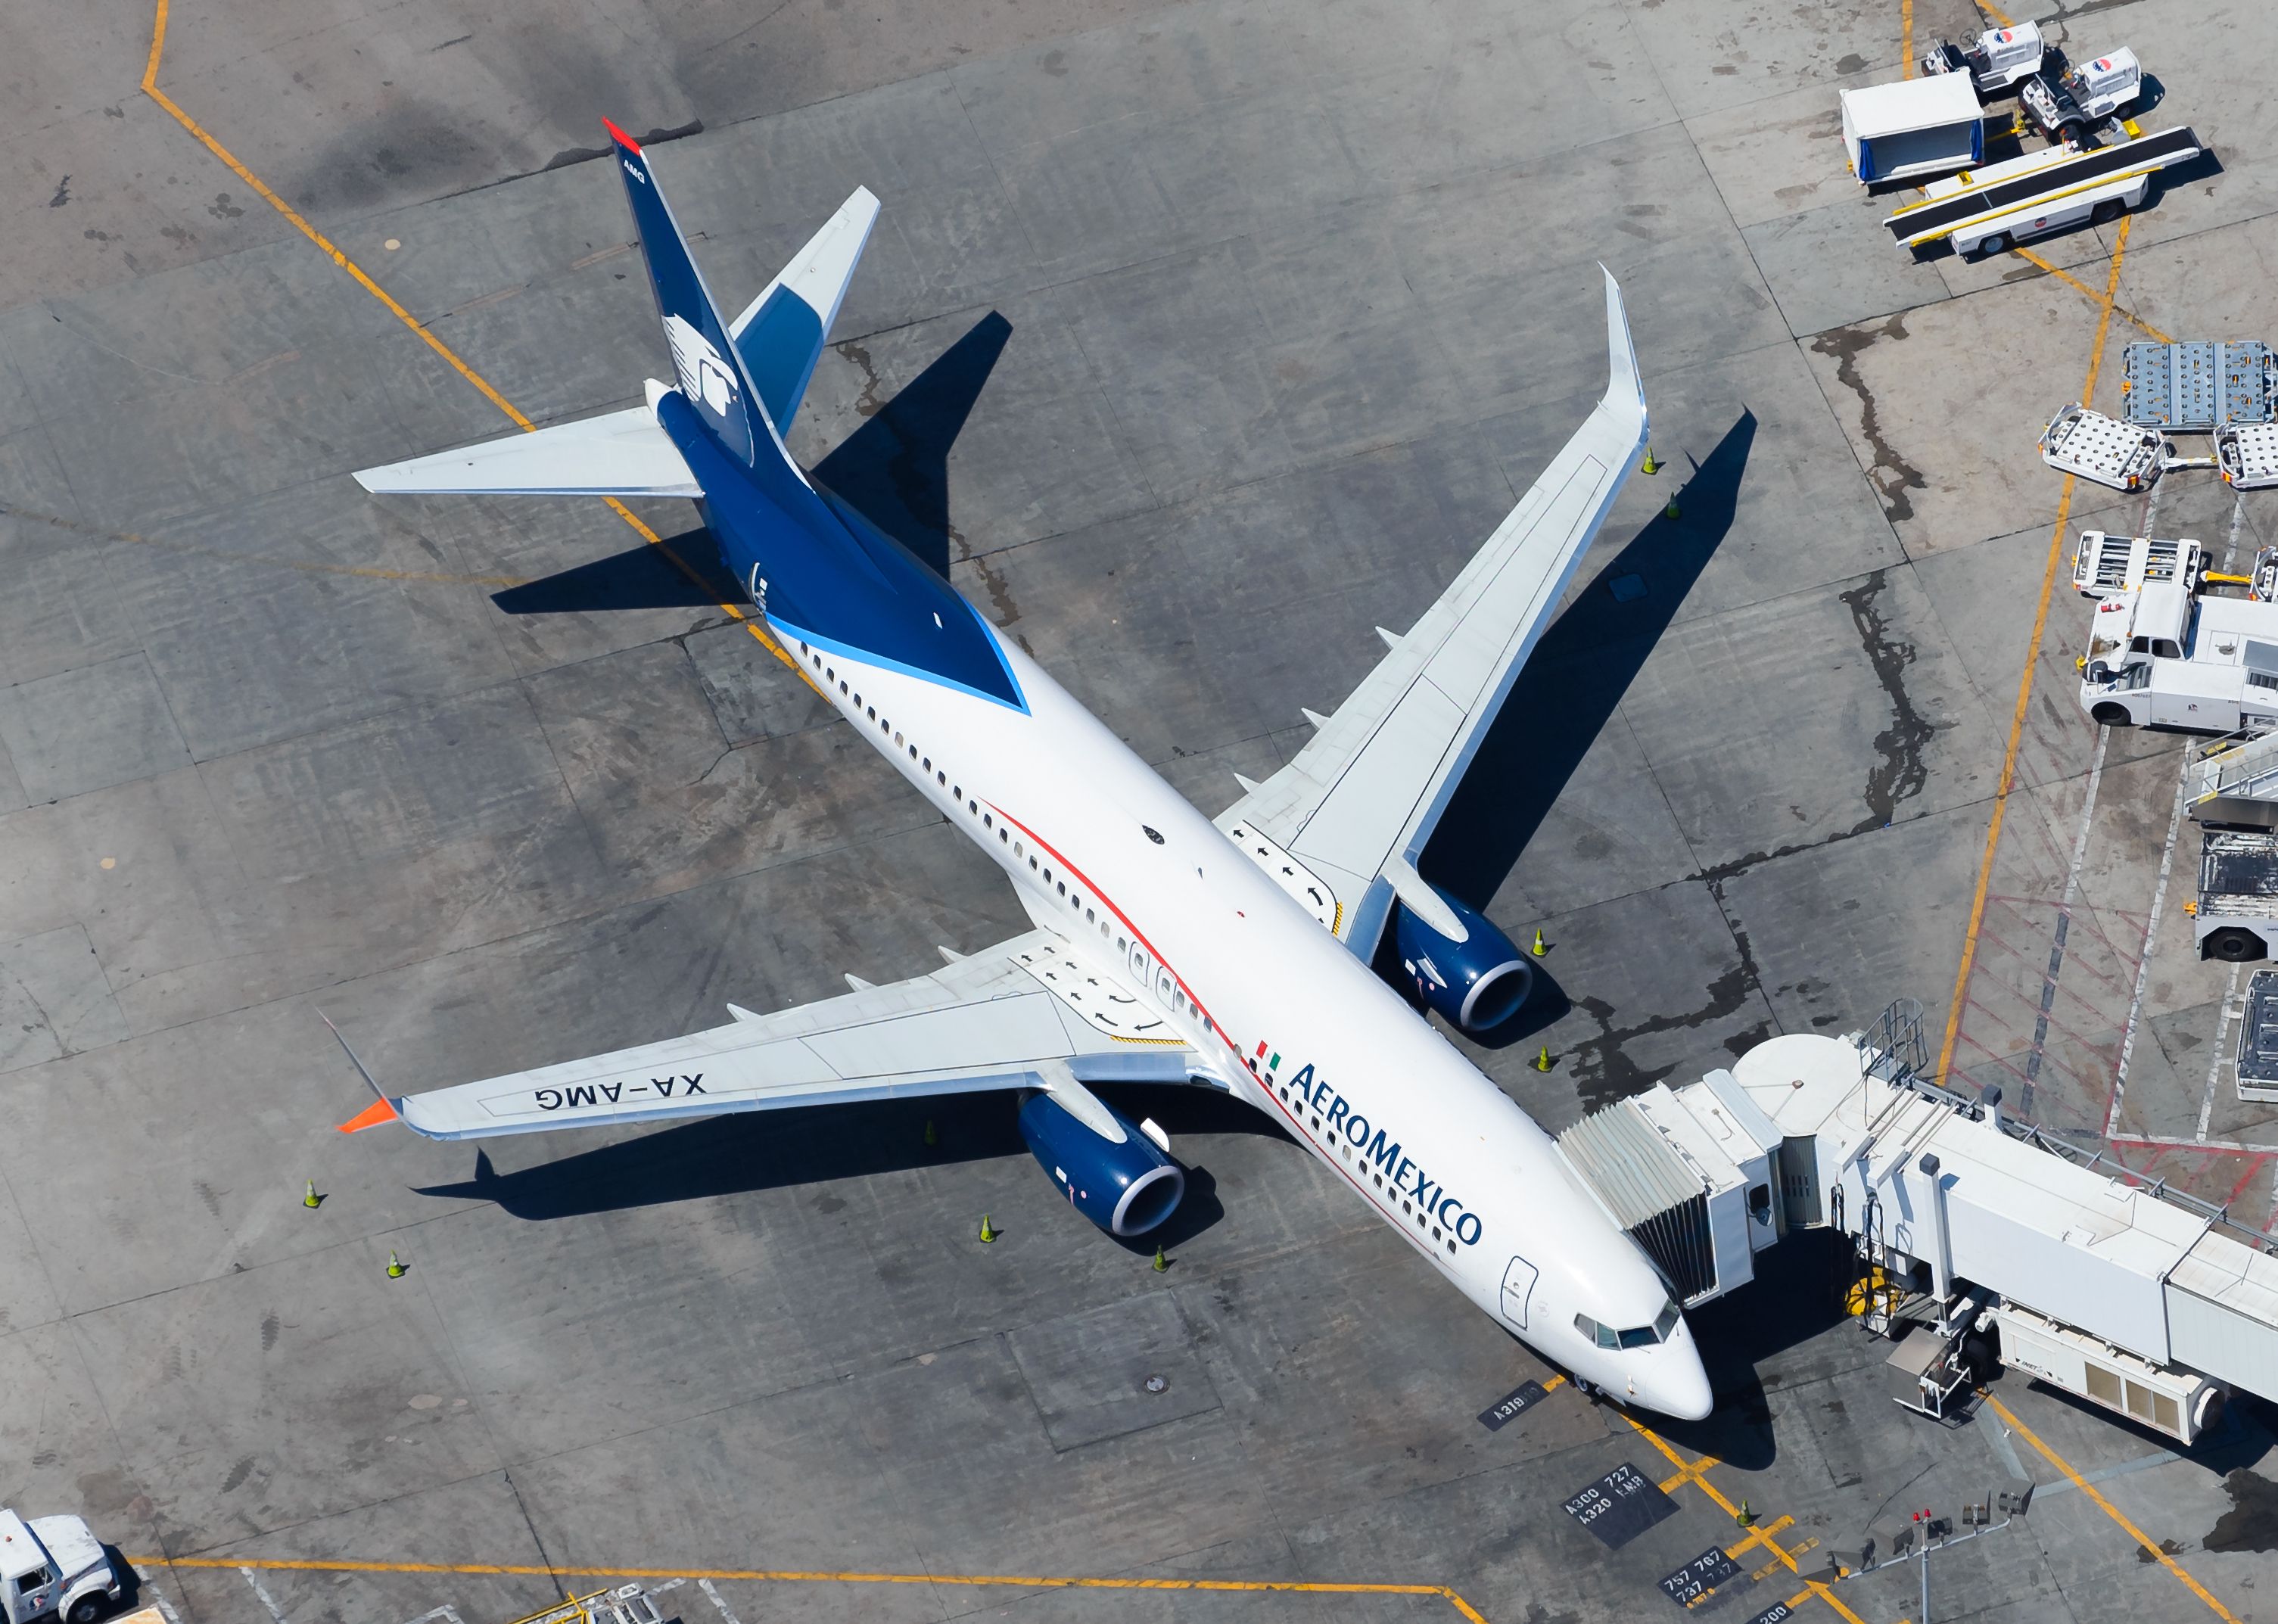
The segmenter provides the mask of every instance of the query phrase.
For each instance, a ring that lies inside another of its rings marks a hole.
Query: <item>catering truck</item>
[[[49,1617],[67,1620],[69,1624],[94,1624],[119,1600],[124,1586],[104,1548],[82,1518],[59,1514],[26,1520],[11,1509],[0,1508],[0,1615],[6,1624],[32,1624]]]
[[[1980,163],[1984,155],[1983,111],[1969,73],[1953,72],[1839,92],[1842,132],[1851,171],[1863,185],[1930,176],[1951,174]]]

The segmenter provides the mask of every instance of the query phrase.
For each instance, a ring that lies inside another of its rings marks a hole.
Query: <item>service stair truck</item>
[[[11,1509],[0,1508],[0,1598],[4,1624],[31,1624],[42,1619],[61,1619],[71,1624],[94,1624],[121,1599],[122,1581],[103,1547],[82,1518],[62,1514],[25,1519]]]
[[[1661,1083],[1566,1130],[1557,1145],[1584,1188],[1655,1260],[1689,1308],[1753,1279],[1754,1253],[1798,1229],[1830,1229],[1850,1239],[1852,1297],[1862,1327],[1894,1338],[1926,1327],[1936,1346],[1908,1360],[1900,1405],[1937,1414],[2004,1368],[2064,1391],[2189,1447],[2215,1423],[2233,1390],[2278,1399],[2278,1263],[2267,1238],[2218,1207],[2137,1177],[2108,1159],[2004,1116],[1997,1086],[1973,1100],[1926,1081],[1921,1005],[1900,1000],[1869,1033],[1778,1035],[1679,1090]]]
[[[1983,111],[1968,74],[1950,73],[1839,92],[1841,127],[1851,171],[1861,183],[1870,185],[1953,173],[1980,163],[1984,155]]]

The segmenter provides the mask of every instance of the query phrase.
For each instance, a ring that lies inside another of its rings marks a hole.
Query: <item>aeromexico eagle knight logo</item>
[[[687,399],[699,402],[715,417],[725,422],[738,389],[734,370],[715,346],[696,328],[677,315],[666,317],[664,324],[681,391]]]
[[[1467,1247],[1478,1244],[1483,1232],[1483,1222],[1404,1152],[1402,1143],[1357,1109],[1307,1063],[1288,1082],[1291,1098],[1321,1118],[1321,1128],[1332,1141],[1341,1136],[1350,1147],[1357,1168],[1389,1189]],[[1277,1067],[1281,1057],[1277,1051],[1264,1064],[1269,1074]]]

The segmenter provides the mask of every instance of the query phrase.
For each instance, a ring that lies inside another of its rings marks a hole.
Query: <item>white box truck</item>
[[[1948,73],[1839,92],[1841,126],[1850,168],[1863,185],[1927,176],[1952,174],[1983,161],[1984,138],[1981,106],[1968,73]]]
[[[68,1620],[68,1624],[94,1624],[119,1600],[124,1586],[104,1548],[82,1518],[60,1514],[26,1520],[12,1510],[0,1508],[0,1614],[7,1624],[31,1624],[47,1617]]]

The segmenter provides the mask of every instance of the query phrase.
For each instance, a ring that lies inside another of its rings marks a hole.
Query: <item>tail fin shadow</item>
[[[812,477],[944,577],[950,562],[946,458],[1013,332],[1003,315],[991,311],[812,469]]]

